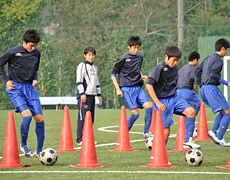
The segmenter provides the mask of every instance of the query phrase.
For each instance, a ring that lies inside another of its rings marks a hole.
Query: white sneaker
[[[194,141],[192,141],[192,137],[190,137],[188,142],[184,143],[183,144],[183,148],[186,149],[199,149],[202,147],[199,145],[194,143]]]
[[[208,132],[208,137],[212,139],[214,143],[219,144],[217,141],[218,141],[218,139],[215,133],[211,130],[209,131]]]
[[[34,154],[36,157],[36,158],[40,159],[40,156],[41,152],[38,152],[36,149],[34,153]]]
[[[99,143],[95,141],[95,145]]]
[[[224,138],[221,140],[220,141],[217,137],[217,140],[218,144],[223,146],[226,147],[230,147],[230,143],[227,142]]]
[[[26,145],[22,147],[20,143],[20,148],[22,152],[23,152],[25,156],[30,158],[34,156],[34,154],[28,147],[28,145]]]

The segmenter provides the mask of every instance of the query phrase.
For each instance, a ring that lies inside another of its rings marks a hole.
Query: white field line
[[[201,174],[218,175],[230,175],[230,172],[206,172],[184,171],[178,171],[180,172],[172,171],[0,171],[0,174],[15,174],[20,173],[24,174],[47,173],[64,173],[68,174],[75,173],[96,173],[94,174],[101,173],[114,173],[131,174],[137,174],[135,173],[144,174]]]

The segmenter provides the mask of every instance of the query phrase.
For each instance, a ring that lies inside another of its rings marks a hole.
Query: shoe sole
[[[183,145],[183,147],[185,150],[192,149],[200,149],[202,147],[197,147],[195,148],[189,145]],[[186,146],[187,146],[187,147],[186,148]]]
[[[214,138],[210,135],[208,133],[208,136],[211,140],[212,138],[212,140],[215,144],[220,145],[220,143],[214,140]]]

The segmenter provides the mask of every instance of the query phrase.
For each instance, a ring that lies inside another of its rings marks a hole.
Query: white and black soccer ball
[[[193,134],[193,139],[196,139],[197,137],[197,128],[195,128]]]
[[[145,144],[146,148],[150,150],[152,149],[153,140],[153,136],[150,136],[146,139]]]
[[[188,165],[193,166],[200,166],[202,164],[203,160],[203,155],[201,151],[197,149],[191,149],[186,153],[185,157],[185,161],[186,161]]]
[[[46,148],[48,149],[44,149],[40,154],[40,159],[41,163],[47,166],[50,166],[55,164],[58,158],[58,156],[55,150],[51,148]]]

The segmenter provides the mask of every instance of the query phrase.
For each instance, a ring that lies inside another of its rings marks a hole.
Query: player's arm
[[[166,108],[163,103],[160,102],[155,93],[153,86],[149,84],[146,84],[146,87],[149,94],[152,99],[155,103],[159,110],[163,112],[164,114],[166,112]]]
[[[7,75],[4,69],[4,66],[8,63],[6,62],[10,61],[10,52],[9,50],[7,51],[1,56],[0,57],[0,75],[5,82],[8,90],[12,90],[15,89],[12,80],[11,82]]]
[[[76,75],[77,76],[76,80],[77,88],[81,97],[81,101],[84,103],[85,103],[87,99],[87,95],[86,97],[84,88],[83,84],[83,80],[84,78],[83,74],[84,64],[82,63],[80,63],[77,68]]]
[[[123,93],[120,88],[116,78],[117,77],[113,75],[115,74],[111,74],[111,78],[116,90],[117,94],[117,96],[123,97]]]
[[[146,82],[148,80],[148,76],[142,74],[142,72],[140,72],[141,74],[142,81],[143,80]]]

